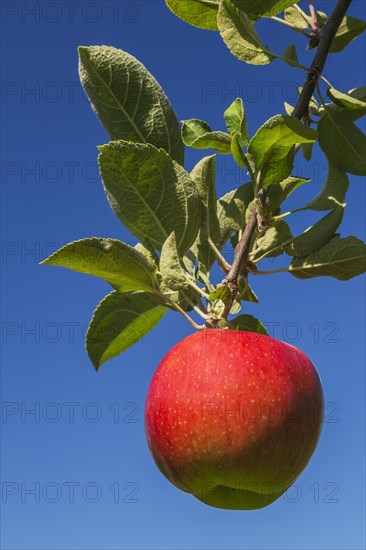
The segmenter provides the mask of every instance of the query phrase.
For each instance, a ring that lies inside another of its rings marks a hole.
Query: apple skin
[[[323,393],[319,376],[313,364],[305,354],[297,348],[265,335],[224,329],[208,329],[188,336],[176,345],[163,359],[155,372],[148,391],[145,409],[145,426],[149,448],[159,469],[177,487],[191,494],[206,504],[220,508],[244,510],[261,508],[272,503],[290,487],[305,467],[317,445],[323,421]]]

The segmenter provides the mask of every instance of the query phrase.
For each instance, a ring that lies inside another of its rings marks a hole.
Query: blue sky
[[[208,507],[172,486],[157,470],[147,448],[143,423],[144,398],[153,372],[166,352],[192,329],[183,318],[171,313],[140,343],[106,365],[96,374],[84,350],[83,335],[94,308],[109,289],[102,281],[65,270],[38,266],[39,261],[65,243],[88,236],[115,237],[130,243],[135,242],[111,212],[96,171],[97,145],[107,142],[106,135],[84,97],[78,82],[76,46],[110,44],[128,51],[142,61],[162,85],[180,119],[199,118],[206,120],[216,129],[224,129],[222,114],[237,95],[244,99],[251,134],[269,117],[283,111],[283,101],[294,102],[296,86],[303,84],[304,74],[277,61],[266,67],[247,66],[232,57],[217,33],[194,29],[173,16],[161,0],[55,2],[14,1],[2,3],[2,273],[2,548],[7,549],[218,549],[364,549],[365,379],[365,280],[362,276],[346,283],[327,278],[300,281],[283,273],[251,281],[261,302],[246,309],[261,319],[276,337],[295,344],[311,357],[323,380],[326,405],[324,429],[317,450],[294,488],[272,505],[256,512],[231,512]],[[337,88],[346,91],[364,83],[365,64],[360,55],[365,42],[362,37],[339,56],[329,56],[325,74]],[[341,233],[365,238],[365,179],[352,176]],[[296,170],[314,179],[289,201],[289,207],[302,205],[320,190],[327,166],[317,147],[309,164],[298,160]],[[302,38],[268,20],[257,27],[272,49],[280,54],[288,43],[297,42],[302,63],[309,65],[314,54],[306,51]],[[239,185],[243,178],[223,156],[218,159],[218,191],[220,195]],[[318,215],[299,215],[290,222],[295,233],[310,225]],[[364,19],[365,3],[355,0],[348,13]],[[186,167],[190,169],[202,154],[192,151],[186,154]],[[335,2],[322,2],[322,9],[330,12]]]

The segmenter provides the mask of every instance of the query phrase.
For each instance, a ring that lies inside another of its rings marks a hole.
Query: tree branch
[[[332,13],[321,31],[318,48],[300,96],[293,113],[294,116],[301,120],[307,113],[309,104],[319,77],[323,70],[332,42],[347,11],[352,1],[353,0],[338,0],[338,1]]]
[[[252,238],[255,230],[258,224],[258,209],[257,205],[254,205],[251,212],[249,219],[246,225],[241,238],[235,249],[235,258],[230,270],[223,281],[223,284],[227,285],[231,291],[234,298],[237,291],[237,279],[248,258]],[[261,189],[258,193],[258,197],[262,205],[264,205],[267,192],[267,189]]]
[[[318,80],[323,70],[332,42],[347,11],[352,1],[353,0],[339,0],[321,32],[318,48],[304,85],[300,96],[294,110],[293,115],[300,120],[308,113],[308,108]],[[254,205],[242,236],[235,250],[235,254],[234,261],[231,268],[222,283],[228,286],[231,291],[233,301],[236,296],[237,292],[237,281],[240,273],[248,260],[252,238],[258,223],[258,206]],[[267,189],[261,189],[257,195],[263,206],[267,193]],[[311,6],[313,2],[308,2]]]

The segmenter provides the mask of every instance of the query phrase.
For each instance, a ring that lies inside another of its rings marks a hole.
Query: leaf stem
[[[309,67],[307,67],[301,64],[297,63],[296,64],[293,60],[293,66],[297,68],[299,68],[306,72],[309,72]],[[288,61],[288,59],[283,56],[276,54],[272,52],[269,52],[274,58],[279,59],[287,63]]]
[[[280,269],[270,270],[266,270],[260,271],[258,270],[253,274],[258,275],[265,275],[281,273],[287,272],[290,270],[287,268],[278,268]]]
[[[298,10],[298,11],[306,21],[310,22],[309,20],[309,16],[302,10],[298,4],[294,4],[294,6],[292,6]]]
[[[316,83],[316,90],[318,94],[318,95],[323,107],[326,112],[328,111],[328,108],[325,102],[325,100],[323,96],[318,83]],[[328,84],[331,86],[329,83]]]
[[[310,34],[305,31],[305,30],[298,27],[287,21],[276,16],[273,16],[269,18],[271,19],[280,23],[281,23],[295,31],[300,33],[304,35],[305,37],[309,39],[311,38]]]
[[[208,294],[203,291],[196,283],[196,281],[191,274],[187,269],[181,256],[178,256],[179,263],[182,270],[184,272],[187,283],[197,292],[203,297],[207,300],[208,298]]]
[[[257,259],[251,260],[254,265],[258,263],[260,261],[264,259],[274,252],[279,250],[280,251],[284,252],[284,247],[292,243],[297,237],[292,237],[292,238],[285,242],[271,249],[266,252],[261,256]],[[258,273],[257,269],[254,273]]]
[[[322,75],[320,75],[320,77],[329,87],[333,87],[331,83],[327,78]]]
[[[310,15],[310,23],[313,30],[316,34],[319,30],[318,25],[318,22],[315,8],[314,7],[312,0],[308,0]]]
[[[201,296],[207,300],[209,295],[206,293],[205,293],[203,289],[197,286],[197,285],[193,279],[188,279],[187,277],[187,281],[190,286],[200,294],[200,296]]]
[[[297,213],[306,209],[306,207],[302,207],[297,209],[296,209],[277,215],[272,217],[271,219],[275,221],[281,220],[282,219],[286,217],[295,213]]]
[[[183,291],[182,294],[184,297],[186,301],[192,308],[195,312],[205,320],[207,320],[208,316],[208,315],[203,312]]]
[[[172,302],[172,307],[182,314],[189,323],[197,330],[202,330],[206,328],[206,326],[204,325],[198,325],[182,308],[177,304]]]
[[[216,246],[212,241],[210,238],[209,243],[215,256],[217,262],[219,266],[225,274],[229,273],[231,266],[225,259],[222,255],[218,248]]]
[[[255,198],[259,196],[258,195],[260,187],[262,175],[260,169],[254,179],[254,196]]]
[[[208,312],[201,299],[200,300],[199,298],[197,302],[199,307],[203,313],[207,316],[208,316]]]

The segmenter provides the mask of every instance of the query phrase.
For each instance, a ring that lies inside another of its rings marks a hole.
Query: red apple
[[[224,329],[210,329],[190,335],[175,346],[161,362],[154,375],[147,395],[145,421],[148,444],[155,461],[161,471],[173,484],[209,505],[229,509],[257,509],[272,503],[290,487],[307,464],[317,444],[321,429],[323,414],[323,397],[321,383],[315,367],[306,355],[297,348],[265,335]]]

